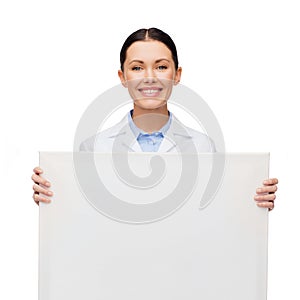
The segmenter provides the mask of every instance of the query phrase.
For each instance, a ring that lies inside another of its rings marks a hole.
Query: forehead
[[[163,43],[159,41],[151,40],[148,40],[144,41],[139,41],[135,42],[127,49],[126,56],[126,61],[128,62],[131,60],[136,59],[144,61],[156,60],[158,59],[165,58],[169,60],[172,60],[172,54],[168,47]]]

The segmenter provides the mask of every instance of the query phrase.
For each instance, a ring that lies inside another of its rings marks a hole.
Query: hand
[[[263,181],[263,186],[258,188],[256,191],[257,194],[254,196],[254,200],[257,202],[257,206],[267,208],[268,208],[270,212],[274,207],[274,201],[276,197],[275,193],[277,190],[278,179],[276,178],[270,178],[272,179],[267,179]]]
[[[42,174],[43,170],[39,167],[35,167],[33,170],[34,173],[31,178],[32,179],[34,183],[33,188],[34,192],[33,195],[33,199],[35,203],[39,205],[39,202],[49,203],[52,201],[48,198],[44,197],[45,196],[51,197],[54,193],[47,188],[51,186],[50,182],[43,178],[40,174]]]

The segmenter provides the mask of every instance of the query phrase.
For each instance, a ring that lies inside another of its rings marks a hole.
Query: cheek
[[[142,72],[134,72],[128,71],[124,73],[126,80],[129,80],[127,81],[132,80],[144,78],[142,77],[144,76]]]
[[[165,72],[158,72],[160,71],[155,72],[155,76],[158,78],[169,80],[174,80],[176,75],[176,73],[174,70],[170,69]],[[125,79],[129,81],[132,80],[139,80],[144,79],[145,75],[143,72],[127,72],[123,75],[125,75]]]
[[[176,73],[173,70],[169,69],[171,70],[167,70],[166,72],[162,72],[157,75],[157,77],[164,79],[173,80],[175,77]]]

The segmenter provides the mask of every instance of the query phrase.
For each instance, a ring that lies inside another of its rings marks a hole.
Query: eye
[[[136,66],[131,68],[133,69],[131,70],[136,71],[140,71],[142,68],[140,66]]]
[[[156,68],[159,70],[163,70],[167,69],[167,66],[163,65],[161,65]]]

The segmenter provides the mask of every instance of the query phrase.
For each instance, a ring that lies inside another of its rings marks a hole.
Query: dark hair
[[[177,52],[175,44],[169,35],[161,30],[156,28],[151,28],[147,29],[140,29],[132,33],[125,41],[121,49],[120,54],[120,59],[121,69],[123,72],[123,66],[126,58],[126,54],[127,50],[133,43],[137,41],[154,40],[159,41],[165,44],[171,52],[175,67],[176,71],[178,68],[178,59]]]

